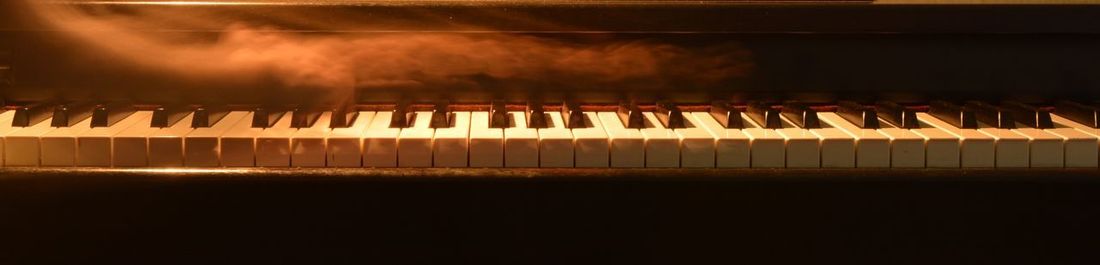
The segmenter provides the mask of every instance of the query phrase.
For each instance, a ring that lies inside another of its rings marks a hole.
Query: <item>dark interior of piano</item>
[[[92,260],[115,261],[122,246],[141,248],[140,260],[193,263],[225,258],[231,262],[300,260],[313,254],[346,258],[407,263],[494,259],[501,263],[561,263],[582,258],[625,263],[713,263],[739,260],[729,250],[747,250],[749,258],[775,261],[868,260],[875,263],[1020,261],[1083,264],[1080,246],[1061,246],[1100,215],[1094,204],[1100,165],[1100,4],[1091,1],[737,0],[701,1],[653,0],[509,0],[351,1],[253,0],[174,1],[13,0],[0,2],[0,217],[0,233],[22,239],[45,235],[34,243],[0,248],[0,263],[38,264],[50,245],[71,233],[76,240],[62,248],[74,255],[56,261]],[[225,235],[218,248],[255,241],[283,242],[275,234],[321,242],[325,236],[296,231],[291,223],[325,226],[313,216],[332,216],[366,224],[338,223],[318,232],[337,238],[330,243],[297,248],[274,244],[248,248],[245,254],[220,248],[182,259],[180,247]],[[366,252],[343,248],[359,236],[371,237]],[[133,246],[131,240],[165,242],[172,250]],[[271,224],[245,225],[250,218],[283,219]],[[788,238],[802,255],[785,258]],[[683,241],[723,242],[706,246],[670,244]],[[180,240],[150,238],[146,229]],[[366,212],[402,217],[379,221]],[[547,257],[543,249],[560,249],[561,257]],[[212,216],[225,216],[231,223],[212,222]],[[165,228],[197,221],[182,229]]]

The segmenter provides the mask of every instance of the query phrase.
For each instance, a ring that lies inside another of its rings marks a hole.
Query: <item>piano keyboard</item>
[[[991,124],[980,119],[973,125],[931,112],[917,112],[912,117],[892,120],[875,116],[850,118],[852,113],[816,112],[806,108],[800,112],[771,112],[750,107],[748,111],[727,111],[725,116],[712,111],[681,111],[673,105],[674,112],[661,107],[654,111],[540,111],[421,111],[359,111],[346,127],[333,128],[331,121],[345,114],[328,111],[308,113],[256,111],[192,112],[169,120],[167,125],[151,111],[138,110],[105,126],[92,127],[94,116],[72,115],[82,120],[55,123],[52,116],[19,127],[16,110],[0,112],[0,160],[3,167],[339,167],[615,168],[1097,168],[1100,145],[1100,129],[1059,114],[1050,114],[1050,126],[1042,128],[1019,122],[1012,126]]]

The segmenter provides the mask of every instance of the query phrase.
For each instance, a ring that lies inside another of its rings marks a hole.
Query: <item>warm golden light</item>
[[[78,2],[64,1],[59,1],[55,3],[63,3],[94,4],[129,5],[179,5],[183,6],[188,5],[290,5],[293,3],[283,2],[265,2],[243,1],[82,1]],[[293,4],[296,5],[303,5],[301,4]]]
[[[505,88],[580,89],[657,89],[720,86],[730,79],[749,75],[754,68],[749,53],[733,41],[701,47],[688,47],[645,39],[616,39],[600,34],[585,35],[582,41],[500,31],[490,28],[456,25],[454,31],[374,32],[369,25],[351,27],[358,19],[353,12],[345,17],[335,16],[340,12],[306,13],[289,9],[264,9],[260,17],[247,8],[177,10],[173,8],[81,8],[77,5],[46,4],[30,1],[31,10],[96,56],[134,65],[159,75],[167,75],[176,80],[216,87],[254,87],[317,97],[319,101],[346,100],[358,91],[373,90],[439,89],[476,90]],[[78,4],[183,5],[329,5],[335,3],[372,3],[368,1],[100,1],[73,2]],[[451,19],[452,14],[428,14],[417,14],[420,19]],[[393,23],[406,23],[414,28],[421,20],[399,20]],[[542,21],[524,21],[519,16],[516,23],[546,23]],[[238,18],[228,11],[241,12],[244,16]],[[405,3],[401,1],[379,1],[390,4]],[[494,1],[469,1],[473,3],[490,3]]]
[[[128,169],[113,168],[111,169],[101,169],[104,171],[120,172],[143,173],[156,173],[179,174],[185,173],[190,174],[217,173],[241,173],[248,172],[250,169],[211,168],[138,168]]]

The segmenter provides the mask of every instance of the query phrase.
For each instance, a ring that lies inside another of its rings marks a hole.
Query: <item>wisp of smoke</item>
[[[91,49],[98,49],[147,68],[189,78],[214,80],[229,79],[244,83],[275,79],[274,85],[290,89],[309,89],[337,97],[344,96],[356,89],[397,89],[429,87],[463,89],[488,89],[493,84],[542,84],[563,89],[588,87],[653,89],[685,87],[715,87],[732,79],[746,76],[754,70],[749,54],[732,43],[694,49],[648,41],[609,41],[580,44],[548,38],[514,34],[405,33],[337,34],[294,33],[273,26],[236,23],[219,31],[215,39],[190,39],[170,38],[142,28],[186,24],[192,14],[117,14],[74,9],[66,6],[37,4],[34,9],[45,20]]]

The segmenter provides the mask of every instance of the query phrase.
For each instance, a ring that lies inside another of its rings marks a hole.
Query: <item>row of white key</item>
[[[49,127],[49,120],[29,127],[10,127],[13,112],[0,113],[0,153],[5,166],[188,167],[518,167],[589,167],[782,168],[886,168],[1097,167],[1100,131],[1054,115],[1055,129],[1000,129],[983,126],[979,129],[960,129],[925,113],[917,114],[922,126],[917,129],[895,128],[884,122],[882,129],[861,129],[833,113],[819,113],[823,128],[803,129],[784,119],[782,129],[764,129],[745,115],[746,129],[724,129],[706,112],[685,113],[687,128],[665,129],[653,113],[644,113],[646,129],[626,129],[615,112],[585,112],[586,128],[565,129],[561,113],[547,112],[549,128],[526,128],[524,112],[510,112],[510,128],[489,128],[488,112],[453,112],[451,128],[429,128],[429,112],[416,112],[410,128],[389,128],[391,112],[361,112],[352,127],[332,129],[328,127],[331,113],[325,112],[311,128],[291,128],[289,113],[270,128],[251,128],[252,112],[234,111],[210,128],[190,128],[190,116],[168,128],[150,128],[151,112],[140,111],[109,127],[89,128],[90,119],[71,127],[57,128]]]

